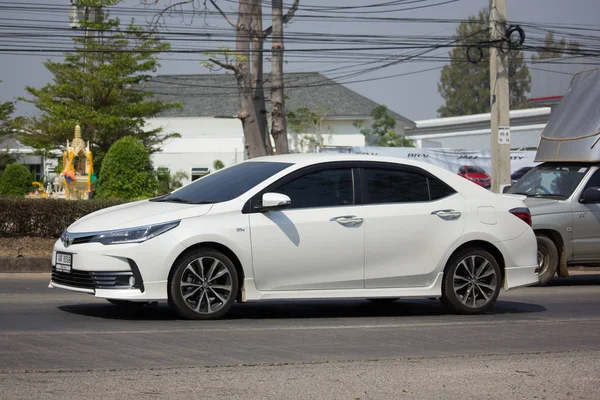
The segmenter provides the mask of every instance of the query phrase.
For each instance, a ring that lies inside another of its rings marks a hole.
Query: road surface
[[[487,398],[600,398],[600,275],[576,275],[567,280],[556,280],[550,287],[534,287],[502,292],[493,312],[479,316],[448,315],[436,300],[403,300],[387,305],[373,304],[367,301],[315,301],[236,304],[229,319],[218,321],[181,321],[163,304],[136,312],[125,311],[93,296],[47,288],[49,274],[1,274],[0,279],[0,384],[5,398],[80,398],[87,397],[118,398],[138,396],[180,398],[338,398],[342,399],[393,398],[448,398],[480,396]]]

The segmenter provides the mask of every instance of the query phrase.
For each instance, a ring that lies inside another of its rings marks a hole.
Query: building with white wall
[[[245,159],[244,137],[241,122],[236,117],[239,112],[239,101],[235,77],[230,74],[202,74],[198,75],[160,75],[140,84],[142,90],[154,93],[156,99],[181,104],[181,108],[166,111],[157,118],[147,120],[148,129],[162,127],[165,133],[178,132],[182,137],[170,140],[162,146],[162,151],[153,155],[154,167],[167,167],[171,173],[181,170],[192,176],[192,170],[211,172],[214,160],[220,160],[227,166]],[[314,150],[316,144],[340,146],[364,146],[368,144],[359,129],[369,127],[373,120],[369,113],[379,104],[318,73],[285,73],[286,110],[308,109],[317,114],[320,120],[303,131],[295,132],[288,125],[290,149],[294,152],[304,152]],[[390,110],[389,114],[397,120],[396,131],[400,134],[415,126],[414,122]],[[270,91],[269,77],[265,74],[265,93],[267,97],[267,115],[270,115],[270,103],[268,98]]]
[[[416,121],[416,127],[406,131],[406,136],[412,139],[417,147],[428,148],[441,148],[471,150],[485,150],[490,148],[491,128],[491,113]],[[551,107],[546,107],[510,111],[511,149],[536,149],[540,138],[541,133],[550,117]]]

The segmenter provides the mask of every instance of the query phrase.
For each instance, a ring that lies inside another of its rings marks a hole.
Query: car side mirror
[[[262,205],[258,207],[261,212],[271,211],[284,209],[291,206],[291,199],[286,195],[278,193],[272,193],[264,193],[262,197]]]
[[[595,187],[590,187],[588,188],[584,191],[580,200],[581,203],[600,203],[600,187],[593,186]]]
[[[513,186],[509,185],[501,185],[503,186],[501,192],[503,193],[507,193],[509,189]]]

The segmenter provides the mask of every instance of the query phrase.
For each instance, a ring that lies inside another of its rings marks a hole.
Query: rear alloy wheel
[[[224,317],[234,304],[238,290],[238,280],[235,268],[230,259],[222,253],[211,249],[196,250],[177,264],[169,284],[169,304],[181,317],[189,319],[216,319]]]
[[[446,308],[453,312],[461,314],[478,314],[489,310],[494,304],[498,296],[501,284],[501,271],[496,259],[487,251],[480,249],[465,249],[451,258],[444,273],[441,301]]]
[[[537,249],[539,272],[539,286],[543,286],[548,284],[552,280],[556,273],[559,260],[558,251],[556,245],[548,236],[542,235],[536,235],[538,251]]]

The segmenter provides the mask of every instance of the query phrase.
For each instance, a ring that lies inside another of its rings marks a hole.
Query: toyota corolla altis
[[[393,158],[352,155],[303,154],[265,157],[249,160],[210,174],[162,197],[107,208],[81,218],[66,229],[54,248],[51,287],[92,294],[118,304],[136,304],[166,300],[181,317],[195,319],[223,318],[236,302],[276,299],[395,299],[409,297],[439,298],[450,311],[468,314],[485,312],[493,306],[501,288],[507,289],[534,284],[538,281],[537,249],[529,212],[521,199],[492,193],[450,172],[432,165]]]

